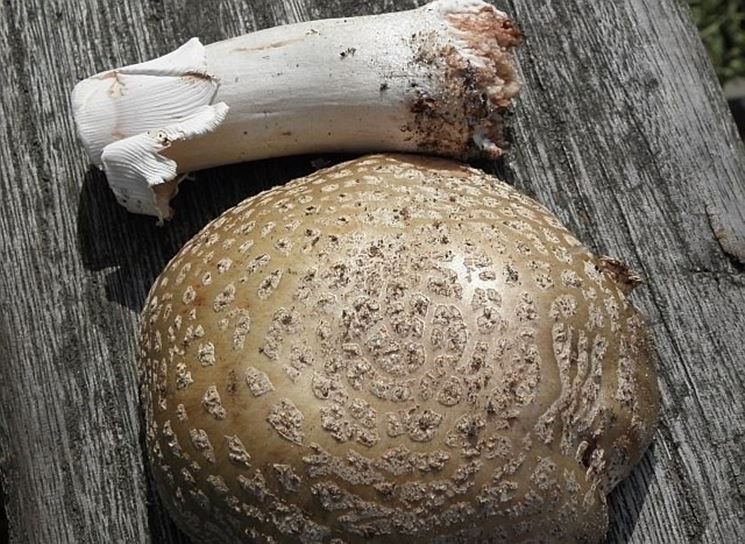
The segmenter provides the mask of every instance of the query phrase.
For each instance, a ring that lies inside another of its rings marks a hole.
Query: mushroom
[[[138,349],[146,420],[146,442],[159,495],[176,521],[197,542],[401,543],[600,542],[607,529],[606,496],[641,457],[652,436],[659,410],[659,395],[644,322],[625,295],[639,279],[617,260],[595,257],[543,207],[507,185],[479,171],[448,160],[415,156],[375,155],[341,164],[249,198],[208,225],[174,257],[152,287],[142,318]]]
[[[458,158],[499,156],[505,146],[501,116],[519,89],[508,51],[520,41],[520,34],[506,15],[481,0],[438,0],[414,10],[363,17],[306,22],[274,28],[203,46],[195,37],[174,52],[151,61],[102,72],[77,84],[71,98],[79,134],[91,161],[103,169],[119,202],[132,212],[153,215],[162,220],[172,216],[169,200],[174,196],[182,173],[230,163],[295,154],[324,152],[417,151]]]

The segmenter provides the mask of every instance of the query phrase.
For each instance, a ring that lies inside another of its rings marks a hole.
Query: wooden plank
[[[132,343],[137,314],[151,282],[171,255],[208,219],[254,192],[312,170],[310,157],[270,161],[203,172],[178,195],[176,221],[160,230],[151,219],[128,215],[116,205],[99,173],[88,169],[69,117],[68,94],[75,81],[95,71],[163,54],[196,34],[207,43],[263,27],[305,19],[405,9],[423,2],[392,0],[189,1],[26,0],[0,3],[0,79],[4,84],[0,138],[1,186],[5,204],[0,219],[0,379],[0,452],[12,542],[185,542],[155,503],[148,486],[141,450]],[[653,322],[658,345],[665,412],[655,446],[632,476],[611,495],[611,542],[730,542],[745,531],[745,387],[741,373],[745,293],[742,242],[745,231],[745,156],[703,49],[677,0],[557,1],[503,0],[497,4],[514,15],[528,36],[518,58],[525,88],[515,116],[513,157],[504,165],[488,165],[551,208],[594,250],[623,258],[643,272],[649,282],[634,297]]]
[[[86,166],[72,135],[65,95],[75,74],[72,48],[64,46],[74,26],[58,25],[54,13],[46,13],[32,4],[3,3],[1,20],[2,80],[7,92],[2,93],[3,126],[0,151],[3,168],[2,189],[5,199],[0,225],[2,232],[2,376],[3,468],[13,542],[62,542],[107,541],[102,535],[116,535],[122,541],[141,541],[148,532],[142,480],[130,476],[142,472],[134,394],[134,371],[119,351],[127,339],[111,335],[110,325],[124,317],[114,305],[107,305],[99,278],[87,275],[78,255],[76,228],[77,186]],[[44,39],[49,31],[56,33],[55,39]],[[104,343],[98,339],[104,333],[111,337]]]

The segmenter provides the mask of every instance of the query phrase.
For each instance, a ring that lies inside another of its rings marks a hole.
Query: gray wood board
[[[0,459],[12,543],[186,542],[167,519],[150,491],[142,452],[133,343],[137,315],[152,280],[176,250],[206,222],[250,194],[313,170],[310,157],[265,161],[202,172],[184,185],[176,202],[177,218],[165,228],[156,228],[153,219],[128,215],[114,202],[101,175],[90,168],[74,134],[68,99],[72,84],[94,72],[167,53],[193,35],[210,42],[269,26],[302,20],[408,8],[422,2],[398,0],[211,0],[114,1],[98,0],[6,0],[0,4],[0,72],[2,113],[0,135],[2,210],[0,217]],[[745,155],[709,61],[682,4],[675,0],[502,0],[498,6],[511,13],[527,34],[518,59],[525,87],[514,116],[512,155],[503,164],[483,164],[548,206],[594,251],[622,258],[644,274],[648,283],[634,294],[634,301],[651,319],[657,342],[665,413],[654,444],[632,476],[612,493],[610,543],[735,542],[745,531],[745,355]]]

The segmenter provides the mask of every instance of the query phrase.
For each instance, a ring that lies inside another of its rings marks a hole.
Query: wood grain
[[[3,84],[0,147],[2,206],[0,224],[0,459],[12,543],[186,542],[168,521],[150,492],[142,451],[133,352],[137,314],[152,280],[175,251],[208,220],[249,195],[312,170],[311,157],[259,162],[203,172],[184,185],[175,205],[179,216],[165,228],[156,228],[153,219],[129,215],[116,205],[100,173],[90,170],[71,123],[68,96],[74,82],[94,72],[168,52],[193,35],[210,42],[268,26],[315,18],[410,8],[421,2],[398,0],[211,0],[124,1],[6,0],[0,4],[0,80]],[[593,250],[625,259],[648,279],[633,298],[651,319],[657,342],[665,413],[653,447],[631,477],[612,493],[610,543],[735,542],[745,531],[745,385],[742,343],[745,331],[745,155],[709,62],[682,5],[676,0],[545,0],[504,0],[497,3],[518,21],[528,36],[518,58],[525,87],[514,117],[514,151],[506,164],[484,164],[548,206]]]

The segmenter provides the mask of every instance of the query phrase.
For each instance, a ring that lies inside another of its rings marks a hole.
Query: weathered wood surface
[[[71,123],[68,94],[75,81],[99,70],[164,54],[195,34],[206,43],[267,26],[312,18],[359,14],[413,7],[414,0],[210,0],[84,0],[6,0],[0,4],[0,70],[2,114],[0,132],[2,211],[0,218],[0,457],[12,543],[185,542],[165,517],[150,493],[143,461],[133,359],[133,341],[137,315],[152,280],[171,255],[207,220],[248,195],[311,170],[311,157],[268,161],[199,173],[196,182],[186,182],[176,204],[179,216],[165,228],[156,228],[153,219],[128,215],[115,204],[100,173],[90,170]],[[525,88],[514,118],[514,152],[504,165],[487,165],[552,209],[595,251],[623,258],[644,274],[649,282],[633,296],[654,324],[665,412],[654,446],[630,479],[612,493],[610,543],[737,542],[745,530],[745,155],[715,78],[683,5],[674,0],[503,0],[497,4],[514,15],[528,36],[518,58]]]

